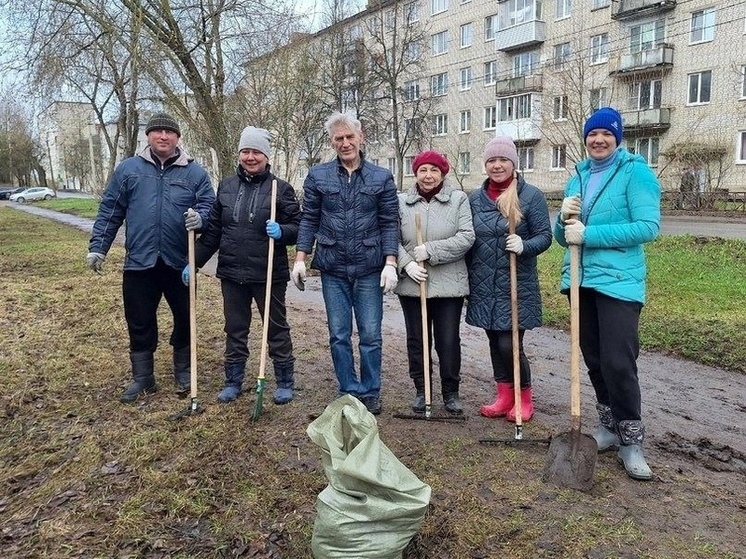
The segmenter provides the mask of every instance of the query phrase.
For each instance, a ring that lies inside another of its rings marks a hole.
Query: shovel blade
[[[552,483],[560,487],[566,487],[582,491],[588,491],[592,488],[598,450],[596,440],[589,435],[582,434],[578,429],[552,437],[543,478],[547,482]]]

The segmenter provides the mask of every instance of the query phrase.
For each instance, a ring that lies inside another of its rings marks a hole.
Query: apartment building
[[[481,156],[483,145],[495,134],[509,134],[518,145],[521,168],[527,179],[547,192],[561,190],[577,161],[583,157],[582,126],[587,116],[598,106],[614,105],[624,116],[626,148],[641,154],[658,175],[665,189],[678,189],[685,174],[694,175],[700,190],[724,189],[746,192],[746,4],[741,0],[521,0],[492,1],[468,0],[411,0],[406,4],[416,6],[415,17],[399,19],[397,25],[423,24],[427,37],[420,51],[426,74],[406,87],[428,92],[438,99],[430,115],[428,146],[446,152],[454,167],[452,179],[468,190],[476,187],[485,179]],[[397,160],[386,137],[368,134],[367,156],[394,171]],[[404,2],[370,1],[367,8],[337,25],[359,29],[362,23]],[[412,178],[409,166],[416,150],[404,156],[404,186]],[[323,41],[329,30],[320,30],[312,40]]]

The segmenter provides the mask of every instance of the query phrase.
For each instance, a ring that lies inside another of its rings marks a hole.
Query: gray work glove
[[[421,266],[414,261],[407,264],[404,269],[408,276],[414,281],[419,284],[427,279],[427,273],[426,269]]]
[[[393,291],[396,287],[398,283],[398,279],[397,266],[388,264],[384,266],[384,267],[381,273],[380,280],[380,286],[383,290],[383,294],[387,294]]]
[[[575,245],[580,245],[584,243],[585,225],[580,221],[576,219],[569,219],[565,224],[564,230],[565,238],[568,244]]]
[[[306,267],[304,261],[296,261],[291,272],[291,278],[295,286],[301,291],[305,290]]]
[[[562,224],[572,217],[570,216],[576,217],[580,215],[581,211],[581,199],[579,195],[576,195],[571,197],[566,197],[563,199],[560,211],[560,217]]]
[[[185,227],[187,231],[189,231],[201,229],[202,225],[202,216],[190,207],[184,214],[185,222]]]
[[[105,259],[105,255],[101,253],[95,252],[89,252],[86,258],[86,265],[98,274],[102,274],[103,270],[103,264]]]
[[[516,234],[508,234],[506,241],[506,250],[514,253],[518,255],[522,254],[524,249],[523,242],[520,236]]]

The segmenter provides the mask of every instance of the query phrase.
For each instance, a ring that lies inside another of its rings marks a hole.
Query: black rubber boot
[[[124,403],[130,403],[136,401],[140,394],[151,394],[157,391],[154,375],[154,361],[152,352],[130,352],[130,358],[132,369],[133,382],[121,396],[120,401]]]
[[[190,346],[173,350],[173,364],[174,378],[176,389],[176,394],[183,397],[189,394],[191,389],[191,363]]]
[[[447,412],[454,415],[463,415],[463,408],[460,402],[459,394],[456,392],[452,392],[443,395],[444,406]]]
[[[277,388],[274,393],[273,399],[274,403],[280,405],[288,403],[293,399],[294,377],[294,360],[283,363],[274,363],[274,369]]]
[[[411,406],[413,412],[418,413],[424,413],[426,409],[424,379],[413,379],[414,384],[416,391],[416,393]]]

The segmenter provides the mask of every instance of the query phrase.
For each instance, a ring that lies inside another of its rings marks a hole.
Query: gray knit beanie
[[[247,126],[242,132],[238,147],[239,152],[245,149],[253,149],[261,152],[269,159],[271,156],[271,150],[270,143],[271,137],[269,132],[265,129],[251,126]]]
[[[180,138],[181,134],[180,127],[176,121],[170,114],[163,112],[153,114],[147,123],[145,131],[146,135],[155,130],[168,130],[176,133]]]

